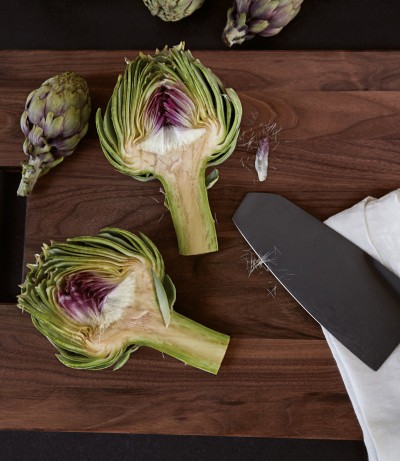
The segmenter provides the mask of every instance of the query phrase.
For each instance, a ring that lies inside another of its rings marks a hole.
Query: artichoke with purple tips
[[[298,13],[303,0],[234,0],[233,6],[228,10],[227,17],[227,22],[222,36],[223,40],[227,46],[240,45],[246,40],[252,39],[257,35],[264,37],[269,37],[278,34]]]
[[[47,79],[38,89],[31,92],[26,100],[25,109],[21,117],[21,128],[26,138],[23,147],[24,152],[28,159],[22,163],[22,178],[17,192],[18,196],[29,196],[38,178],[46,173],[65,158],[73,153],[79,142],[87,132],[91,106],[88,85],[84,78],[72,72],[67,72]]]

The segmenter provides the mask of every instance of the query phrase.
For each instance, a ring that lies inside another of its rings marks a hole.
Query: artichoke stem
[[[218,244],[214,220],[209,205],[205,177],[205,167],[194,173],[179,171],[166,173],[160,178],[164,188],[166,197],[166,202],[170,211],[177,237],[179,250],[180,255],[193,255],[213,252],[218,250]]]
[[[198,323],[172,310],[171,316],[171,320],[168,327],[149,333],[149,339],[144,338],[142,341],[135,340],[135,343],[150,347],[177,359],[184,362],[186,364],[213,374],[217,374],[227,349],[229,343],[230,337],[224,334],[217,332]]]
[[[43,164],[42,160],[38,157],[30,157],[28,162],[24,162],[22,165],[22,177],[17,191],[17,195],[24,197],[30,195],[37,180],[42,173],[43,168]]]

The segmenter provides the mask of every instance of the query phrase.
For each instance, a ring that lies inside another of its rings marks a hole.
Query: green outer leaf
[[[226,109],[226,116],[223,118],[230,123],[226,136],[222,144],[218,146],[218,148],[212,155],[212,159],[208,162],[207,166],[218,165],[224,162],[233,152],[236,146],[237,139],[239,135],[242,111],[241,103],[235,91],[228,88],[226,91],[225,101]]]
[[[152,271],[153,278],[156,290],[157,298],[162,316],[166,327],[169,325],[171,318],[171,312],[168,297],[163,285],[157,275]]]

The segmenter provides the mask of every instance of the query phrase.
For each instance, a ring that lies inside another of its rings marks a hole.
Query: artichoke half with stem
[[[257,35],[264,37],[269,37],[278,34],[299,12],[303,0],[234,0],[233,5],[227,12],[227,22],[222,36],[223,40],[227,46],[240,45],[246,40],[252,39]]]
[[[124,75],[119,77],[103,118],[99,109],[96,115],[96,124],[103,152],[114,167],[121,172],[141,181],[147,181],[156,178],[161,181],[165,194],[165,203],[170,211],[177,236],[180,254],[191,255],[217,251],[218,245],[214,221],[208,201],[207,190],[218,180],[218,173],[215,169],[206,177],[206,167],[220,164],[230,156],[236,146],[242,111],[240,100],[232,89],[225,89],[216,76],[180,44],[172,48],[165,48],[151,56],[142,53],[133,61],[128,62]]]
[[[157,16],[164,21],[168,22],[172,22],[180,20],[190,15],[202,6],[205,0],[144,0],[144,3],[150,11],[153,16]]]
[[[29,270],[18,298],[18,307],[29,313],[35,326],[58,350],[58,359],[68,367],[82,369],[101,369],[112,366],[116,369],[125,364],[131,353],[141,346],[148,346],[180,360],[189,365],[214,374],[218,372],[229,342],[229,337],[201,325],[174,311],[175,287],[165,271],[162,257],[155,245],[143,234],[139,236],[118,228],[104,228],[98,235],[70,238],[64,243],[53,243],[44,245],[34,264],[28,265]]]
[[[37,89],[31,92],[26,100],[25,109],[21,117],[21,128],[26,138],[23,147],[24,152],[28,159],[22,163],[22,178],[17,192],[18,196],[29,196],[38,178],[46,173],[74,152],[79,142],[87,133],[91,106],[88,85],[84,78],[72,72],[66,72],[48,79]]]

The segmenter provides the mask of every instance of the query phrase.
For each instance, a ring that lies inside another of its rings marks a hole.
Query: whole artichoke
[[[223,40],[227,46],[238,45],[252,38],[257,35],[264,37],[268,37],[278,34],[298,13],[303,0],[234,0],[233,6],[228,10],[227,17],[227,22],[222,36]]]
[[[157,16],[161,19],[165,21],[177,21],[182,19],[190,15],[195,11],[201,7],[205,0],[144,0],[144,3],[148,8],[152,14],[152,15]]]
[[[23,147],[24,152],[28,159],[22,163],[22,178],[17,192],[18,196],[26,196],[30,194],[38,178],[62,161],[65,157],[72,154],[80,141],[87,132],[91,106],[88,86],[83,77],[71,72],[67,72],[47,79],[38,89],[31,92],[26,100],[25,109],[21,117],[21,128],[26,138]]]

